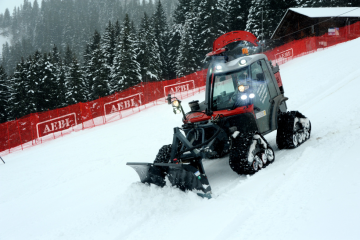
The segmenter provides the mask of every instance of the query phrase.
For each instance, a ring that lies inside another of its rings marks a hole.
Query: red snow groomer
[[[155,184],[162,187],[166,184],[165,180],[166,176],[171,183],[183,190],[196,190],[203,191],[199,195],[211,198],[211,188],[202,163],[202,159],[220,158],[228,154],[229,164],[233,171],[239,174],[254,174],[275,160],[275,153],[263,136],[277,129],[276,143],[279,149],[290,148],[296,148],[310,137],[311,123],[305,116],[296,111],[288,112],[286,102],[288,98],[284,96],[284,89],[281,81],[278,64],[274,67],[264,54],[249,54],[245,52],[256,52],[258,41],[253,34],[243,31],[234,31],[223,35],[216,39],[213,45],[213,51],[207,55],[211,60],[207,74],[205,96],[205,102],[193,101],[189,103],[191,111],[185,114],[181,105],[181,101],[168,95],[167,102],[172,105],[174,112],[183,114],[183,127],[174,127],[173,143],[161,147],[153,163],[144,163],[130,162],[126,164],[135,169],[143,183]],[[240,48],[236,47],[232,50],[228,50],[225,46],[236,42],[241,42]],[[244,46],[246,42],[246,51]]]

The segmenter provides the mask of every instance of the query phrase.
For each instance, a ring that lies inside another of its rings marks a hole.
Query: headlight
[[[172,103],[172,106],[175,107],[179,107],[179,102],[176,100],[175,99]]]
[[[244,92],[245,90],[245,86],[244,85],[240,85],[238,88],[240,92]]]
[[[222,70],[222,66],[221,65],[217,65],[215,68],[217,69],[215,70]]]
[[[243,92],[249,88],[250,87],[245,85],[242,85],[238,86],[239,91],[242,92]]]
[[[252,92],[250,95],[249,93],[249,98],[254,98],[255,96],[254,92],[253,94]]]
[[[245,94],[241,96],[242,101],[243,100],[246,100],[247,98],[247,94],[246,96]]]
[[[239,65],[244,65],[248,62],[244,59],[243,59],[239,61]]]

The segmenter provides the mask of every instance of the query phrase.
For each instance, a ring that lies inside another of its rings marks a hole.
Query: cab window
[[[258,62],[253,63],[250,68],[253,85],[255,96],[254,101],[254,105],[258,111],[268,109],[269,101],[270,97],[266,79],[265,80],[265,75],[261,66],[261,65],[260,61],[256,61]]]
[[[256,62],[251,65],[251,76],[252,80],[257,80],[259,81],[264,80],[264,76],[263,71],[262,69],[259,61]]]
[[[270,73],[270,72],[266,63],[265,60],[260,60],[262,69],[263,69],[265,79],[267,83],[271,97],[275,97],[277,96],[277,92],[273,81],[272,80]]]

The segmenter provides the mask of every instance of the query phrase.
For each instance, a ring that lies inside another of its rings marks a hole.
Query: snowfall
[[[227,157],[215,160],[204,160],[204,164],[212,189],[212,199],[199,198],[194,192],[183,192],[171,186],[160,187],[140,184],[138,174],[125,162],[152,162],[161,146],[172,142],[173,127],[181,125],[181,116],[173,114],[170,106],[162,104],[116,122],[71,134],[19,152],[12,153],[4,157],[6,164],[0,164],[0,240],[99,239],[113,240],[128,239],[276,239],[360,239],[360,157],[359,153],[360,121],[359,91],[360,87],[360,38],[292,60],[280,66],[288,106],[288,110],[298,110],[310,119],[312,124],[311,138],[299,147],[291,150],[279,150],[276,145],[276,131],[265,136],[275,151],[276,158],[274,163],[251,176],[240,176],[233,172],[229,166]],[[204,100],[204,92],[183,100],[185,111],[189,110],[187,103],[193,100]]]

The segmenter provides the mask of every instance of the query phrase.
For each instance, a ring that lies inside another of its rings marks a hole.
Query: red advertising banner
[[[117,112],[135,107],[140,107],[138,106],[142,105],[141,96],[144,93],[138,93],[133,95],[110,102],[104,104],[104,111],[105,115],[107,115],[112,114]]]
[[[275,59],[279,61],[284,60],[286,60],[290,58],[293,58],[294,54],[293,52],[293,48],[289,48],[291,49],[288,49],[282,52],[275,54]]]
[[[166,86],[164,86],[164,97],[166,97],[169,95],[167,94],[175,95],[179,93],[186,92],[190,90],[196,89],[195,88],[195,82],[194,80],[190,80],[190,81],[181,82],[179,83],[173,84]]]
[[[77,124],[76,113],[71,113],[66,115],[58,117],[42,122],[36,124],[37,135],[37,139],[38,138],[57,132],[66,130],[76,126]]]

